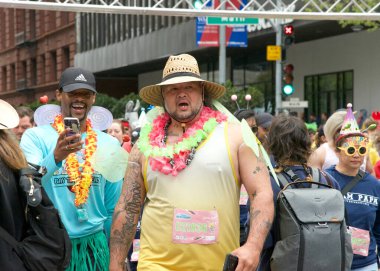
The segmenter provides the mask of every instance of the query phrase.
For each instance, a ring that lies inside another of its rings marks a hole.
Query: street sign
[[[283,101],[282,104],[282,108],[308,108],[308,101],[303,101],[296,99],[292,99],[289,101]]]
[[[210,25],[243,25],[258,24],[258,19],[256,18],[246,18],[228,17],[207,17],[207,24]]]
[[[197,17],[196,22],[196,40],[197,46],[202,47],[219,47],[219,26],[215,25],[206,25],[206,17]],[[227,47],[247,47],[248,41],[247,36],[246,26],[242,25],[237,25],[235,26],[226,26],[226,43]]]
[[[281,51],[281,46],[273,45],[268,45],[267,48],[267,61],[280,61],[282,58]]]

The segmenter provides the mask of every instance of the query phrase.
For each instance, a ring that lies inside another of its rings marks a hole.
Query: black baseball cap
[[[79,89],[87,89],[94,92],[95,93],[97,93],[96,88],[94,75],[90,72],[81,68],[72,67],[68,67],[70,68],[65,69],[61,76],[59,84],[59,88],[63,90],[65,92],[70,92]]]

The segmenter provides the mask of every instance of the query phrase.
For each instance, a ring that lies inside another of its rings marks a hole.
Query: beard
[[[198,115],[202,108],[202,104],[201,104],[195,108],[192,107],[190,111],[182,112],[175,109],[173,112],[170,111],[165,108],[165,109],[170,116],[175,120],[178,122],[185,123],[189,122],[196,118],[197,114]]]

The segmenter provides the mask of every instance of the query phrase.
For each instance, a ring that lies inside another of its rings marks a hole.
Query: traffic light
[[[293,25],[288,24],[283,27],[283,32],[284,36],[283,43],[285,47],[289,46],[293,44],[295,40],[294,29]]]
[[[293,82],[294,78],[293,75],[294,67],[292,64],[285,64],[283,70],[283,82],[282,93],[287,96],[288,96],[294,93],[294,89]]]
[[[203,5],[203,1],[201,0],[195,0],[193,3],[194,8],[197,9],[202,9]]]

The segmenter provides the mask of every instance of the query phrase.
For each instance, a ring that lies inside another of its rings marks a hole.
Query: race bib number
[[[174,212],[173,224],[172,239],[172,243],[189,244],[209,244],[216,243],[217,241],[219,230],[219,223],[218,214],[216,210],[210,211],[200,211],[180,209],[175,209]]]
[[[353,252],[354,254],[364,256],[368,256],[369,249],[370,239],[369,231],[349,226],[349,230],[351,234],[351,240]]]
[[[139,257],[140,243],[140,239],[134,239],[133,242],[133,251],[131,255],[131,262],[137,262]]]
[[[240,195],[239,204],[240,205],[247,205],[248,199],[248,194],[244,186],[245,185],[241,185]]]

